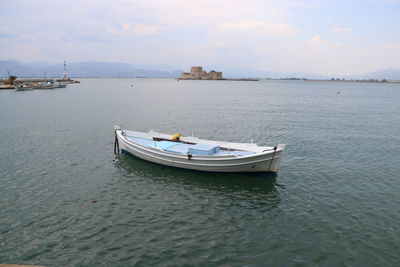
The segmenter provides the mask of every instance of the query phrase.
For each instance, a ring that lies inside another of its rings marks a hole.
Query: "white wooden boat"
[[[57,88],[66,88],[67,86],[67,84],[63,83],[57,83]]]
[[[114,153],[125,152],[145,160],[164,165],[181,168],[201,171],[216,172],[277,172],[281,161],[282,154],[285,148],[285,144],[280,144],[275,147],[259,146],[252,143],[237,143],[206,140],[191,136],[187,137],[183,137],[177,134],[173,135],[159,133],[151,131],[147,133],[126,130],[122,130],[119,126],[114,126],[115,138]]]
[[[32,91],[35,89],[31,86],[26,84],[22,84],[20,85],[15,87],[15,90],[18,91]]]

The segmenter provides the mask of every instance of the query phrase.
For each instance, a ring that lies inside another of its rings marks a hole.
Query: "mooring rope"
[[[114,154],[120,154],[119,144],[116,129],[115,131],[115,135],[114,150]]]
[[[269,166],[268,169],[269,172],[270,170],[270,168],[274,159],[274,156],[277,148],[275,145],[274,150]]]

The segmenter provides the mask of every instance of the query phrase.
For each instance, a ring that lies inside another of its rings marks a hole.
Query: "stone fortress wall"
[[[191,69],[190,73],[185,72],[181,75],[180,79],[185,80],[220,80],[224,79],[222,76],[222,72],[217,72],[213,70],[212,70],[209,72],[204,71],[202,67],[200,66],[192,66]]]

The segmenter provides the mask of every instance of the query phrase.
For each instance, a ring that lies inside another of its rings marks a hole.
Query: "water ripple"
[[[400,186],[398,161],[400,153],[400,113],[398,109],[399,85],[386,84],[314,83],[299,81],[261,81],[257,83],[243,82],[184,81],[179,83],[171,79],[135,79],[134,91],[130,86],[132,79],[86,79],[80,84],[52,92],[33,92],[22,94],[0,92],[0,236],[0,262],[55,266],[60,265],[101,266],[152,265],[175,266],[179,265],[242,266],[276,265],[280,266],[303,265],[371,265],[396,266],[400,260],[399,254]],[[117,123],[136,130],[193,133],[204,138],[246,142],[252,140],[264,145],[287,143],[287,148],[278,175],[262,174],[214,174],[175,169],[150,163],[125,155],[114,156],[112,126]],[[344,94],[336,95],[337,85]]]

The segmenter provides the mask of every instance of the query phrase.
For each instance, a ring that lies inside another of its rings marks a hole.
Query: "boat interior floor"
[[[157,141],[150,139],[132,136],[126,136],[127,139],[140,145],[147,147],[156,148],[166,152],[181,154],[204,155],[215,156],[234,155],[239,156],[243,156],[255,154],[253,151],[233,150],[219,149],[221,147],[207,144],[190,144],[177,141],[169,141],[165,140]]]

